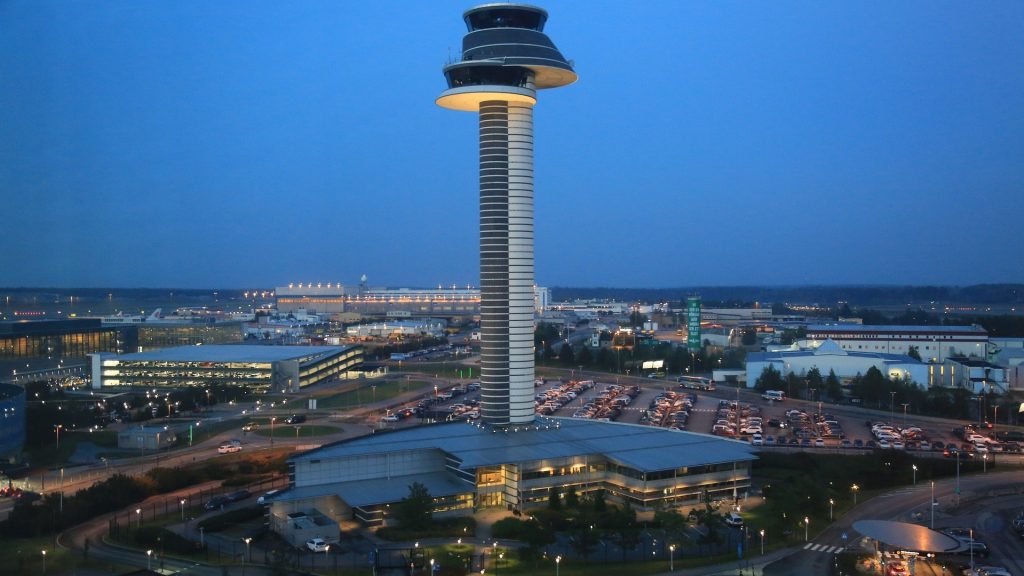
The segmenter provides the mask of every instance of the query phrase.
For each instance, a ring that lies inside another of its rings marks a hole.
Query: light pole
[[[890,391],[891,402],[890,405],[890,420],[889,424],[893,426],[894,420],[894,401],[895,391]]]
[[[931,511],[930,524],[930,528],[934,530],[934,513],[937,503],[935,499],[934,493],[935,483],[933,479],[931,482],[931,498],[930,507]]]
[[[960,484],[960,452],[961,451],[957,450],[956,455],[956,483],[955,492],[957,496],[957,504],[959,504]]]
[[[251,551],[250,546],[252,539],[251,537],[242,538],[246,546],[246,560],[251,563]]]
[[[179,502],[181,513],[181,521],[184,522],[184,507],[186,500],[182,498]]]
[[[276,417],[272,417],[270,418],[271,428],[271,445],[273,448],[274,442],[274,425],[276,421]]]
[[[857,484],[853,484],[851,488],[853,495],[854,504],[856,507],[857,501],[857,492],[859,491],[859,487]]]
[[[42,571],[45,576],[46,570],[46,556],[47,552],[45,549],[41,551],[42,557]]]
[[[556,566],[556,576],[559,576],[559,572],[560,564],[562,558],[559,554],[559,556],[556,556],[555,560]]]
[[[433,558],[431,558],[429,562],[430,564],[430,573],[434,575],[435,559]]]
[[[907,420],[907,411],[909,404],[910,403],[902,403],[901,405],[903,408],[903,428],[906,429],[907,425],[906,418]]]
[[[57,424],[56,426],[55,424],[56,438],[56,448],[59,452],[59,443],[60,431],[63,426],[62,424]]]
[[[804,520],[805,526],[805,542],[809,541],[809,517],[805,516]]]
[[[151,561],[153,550],[150,549],[146,551],[147,557],[147,570],[151,570]]]
[[[987,473],[987,454],[983,454],[982,456],[983,460],[983,473]]]
[[[833,521],[833,515],[834,499],[830,498],[829,500],[830,510],[830,514],[829,519],[830,517],[830,522]]]
[[[766,530],[762,529],[759,531],[761,543],[761,555],[765,554],[764,553],[764,547],[765,531]]]
[[[669,546],[670,554],[670,572],[675,570],[674,569],[674,555],[675,545],[673,544]]]
[[[915,463],[913,466],[912,464],[913,480],[913,485],[917,486],[916,485],[916,477],[917,467]]]
[[[138,507],[135,511],[137,515],[137,529],[141,529],[141,519],[142,509]]]

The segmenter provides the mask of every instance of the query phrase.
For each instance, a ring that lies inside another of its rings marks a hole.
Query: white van
[[[776,401],[780,401],[785,400],[785,395],[784,391],[776,390],[767,390],[762,396],[763,400]]]

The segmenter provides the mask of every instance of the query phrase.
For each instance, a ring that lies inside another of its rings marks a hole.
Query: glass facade
[[[226,344],[242,342],[244,338],[242,322],[226,322],[213,324],[179,324],[162,325],[158,324],[138,326],[138,346],[141,351],[180,346]]]
[[[65,358],[80,358],[92,353],[103,352],[117,353],[119,346],[118,328],[102,327],[99,321],[80,320],[58,321],[14,322],[0,323],[0,359],[22,358],[52,357]]]

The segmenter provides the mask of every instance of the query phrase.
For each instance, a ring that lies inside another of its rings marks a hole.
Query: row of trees
[[[802,397],[809,400],[826,400],[837,402],[843,398],[843,390],[839,379],[832,369],[825,379],[817,368],[811,368],[803,378],[790,371],[784,378],[780,372],[769,364],[755,382],[755,388],[760,391],[775,390],[781,390],[786,391],[788,397]]]

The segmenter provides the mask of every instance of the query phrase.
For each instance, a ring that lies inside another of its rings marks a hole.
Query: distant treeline
[[[1010,305],[1024,304],[1024,284],[981,284],[961,287],[943,286],[703,286],[653,289],[596,287],[590,288],[552,287],[552,299],[556,301],[579,299],[603,298],[623,301],[678,302],[691,295],[700,295],[705,302],[819,304],[825,306],[836,306],[843,301],[853,307],[905,305],[912,303],[916,306],[931,301],[946,303],[989,305],[993,304]]]

